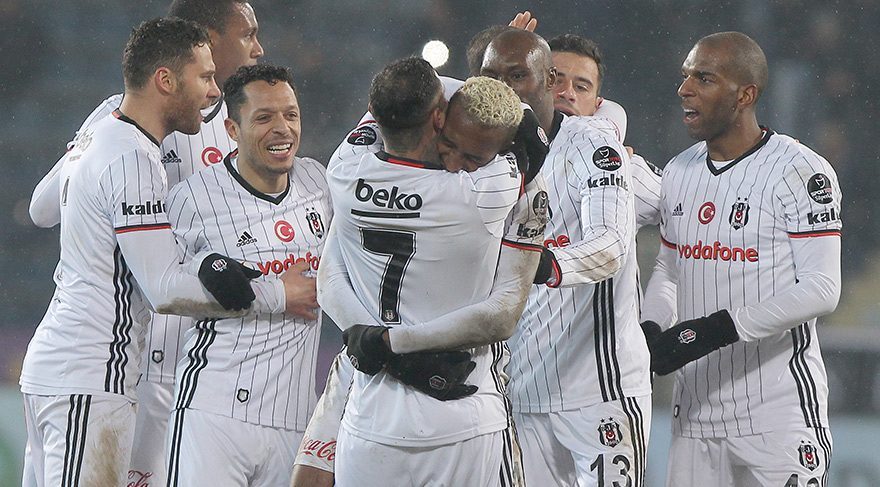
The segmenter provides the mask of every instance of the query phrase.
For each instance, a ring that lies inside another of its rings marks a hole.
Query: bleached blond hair
[[[522,120],[523,112],[520,100],[514,90],[502,82],[485,76],[469,77],[464,84],[454,95],[450,102],[459,102],[467,115],[473,122],[479,125],[492,128],[499,128],[516,129]]]

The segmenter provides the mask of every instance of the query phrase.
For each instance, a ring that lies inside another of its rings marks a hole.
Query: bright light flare
[[[445,43],[439,40],[431,40],[425,44],[422,50],[422,57],[432,65],[435,69],[441,67],[448,61],[449,55],[449,50]]]

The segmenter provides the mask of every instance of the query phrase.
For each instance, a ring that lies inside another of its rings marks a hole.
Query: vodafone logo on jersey
[[[296,256],[291,253],[284,260],[276,259],[269,261],[257,263],[259,271],[264,275],[268,275],[269,273],[280,274],[288,270],[292,266],[304,262],[308,263],[310,269],[316,271],[319,269],[320,257],[316,255],[312,255],[311,252],[307,252],[304,257]]]
[[[280,220],[274,224],[274,231],[276,235],[281,241],[286,243],[290,242],[294,239],[295,235],[294,229],[290,223],[284,220]]]
[[[679,257],[685,259],[704,260],[752,262],[758,262],[758,251],[754,248],[728,247],[718,241],[711,244],[703,244],[702,240],[698,240],[694,245],[677,245]]]
[[[706,224],[710,223],[713,219],[716,213],[716,208],[713,202],[704,202],[700,207],[698,211],[698,221],[702,224]]]
[[[201,160],[205,166],[209,166],[221,162],[223,158],[223,154],[218,148],[209,146],[204,149],[201,154]]]

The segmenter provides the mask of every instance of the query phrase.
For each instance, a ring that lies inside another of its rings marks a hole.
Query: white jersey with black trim
[[[491,289],[508,215],[519,197],[522,180],[516,165],[501,156],[475,172],[452,173],[429,163],[393,157],[384,152],[370,153],[368,147],[376,142],[376,124],[367,122],[351,133],[332,158],[327,171],[335,211],[334,232],[338,235],[340,252],[361,305],[373,313],[376,322],[392,326],[423,323],[461,307],[486,299]],[[342,423],[356,436],[384,444],[426,447],[447,444],[506,428],[510,420],[505,402],[503,369],[507,354],[502,343],[471,349],[476,366],[467,381],[480,387],[475,395],[444,403],[401,383],[384,372],[372,376],[356,373]]]
[[[320,321],[310,321],[281,313],[264,313],[229,319],[197,321],[194,328],[185,323],[185,343],[177,368],[175,407],[201,410],[255,424],[303,431],[315,406],[315,367],[320,331]],[[234,152],[224,162],[200,172],[176,186],[169,194],[168,213],[176,238],[187,256],[209,249],[236,259],[264,273],[258,280],[275,279],[294,264],[304,261],[310,265],[310,272],[317,271],[326,233],[329,228],[332,212],[323,166],[313,159],[297,157],[290,172],[288,188],[275,198],[257,191],[236,171]]]
[[[761,141],[745,154],[721,167],[709,159],[705,142],[697,143],[671,160],[664,170],[661,203],[661,234],[664,245],[676,252],[675,271],[677,279],[677,312],[679,321],[702,317],[722,309],[732,310],[752,305],[786,292],[798,282],[793,247],[797,239],[821,237],[839,239],[841,194],[835,171],[825,159],[790,137],[765,129]],[[686,437],[720,437],[750,435],[793,427],[827,427],[827,380],[816,331],[816,317],[802,323],[792,322],[789,330],[753,341],[740,341],[686,365],[675,374],[673,432]],[[828,255],[821,258],[839,259],[839,255]]]
[[[537,286],[533,288],[516,332],[508,341],[511,352],[509,396],[515,411],[525,413],[557,412],[650,393],[649,354],[638,320],[635,242],[635,204],[632,189],[631,165],[625,149],[616,137],[614,125],[605,119],[593,117],[564,117],[556,113],[550,149],[541,172],[547,181],[549,216],[544,245],[553,251],[559,263],[557,287]]]

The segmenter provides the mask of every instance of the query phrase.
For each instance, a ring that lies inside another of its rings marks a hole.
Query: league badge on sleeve
[[[601,444],[612,448],[618,445],[622,440],[622,436],[619,423],[612,418],[602,419],[598,428],[599,436],[599,440]]]
[[[729,217],[729,221],[734,230],[738,230],[744,227],[749,222],[749,209],[748,198],[740,198],[738,197],[736,202],[732,205],[732,209]]]
[[[592,157],[594,164],[600,169],[606,171],[616,171],[622,167],[622,160],[617,151],[609,146],[602,146],[595,151]]]
[[[371,145],[377,141],[377,133],[371,126],[361,126],[350,132],[346,140],[349,144],[363,146]]]
[[[799,460],[802,466],[803,466],[811,471],[815,470],[819,465],[818,453],[816,448],[810,441],[801,441],[801,444],[798,449],[799,455]]]
[[[830,179],[825,175],[821,173],[816,173],[807,181],[807,190],[810,197],[819,204],[830,204],[833,200],[832,191]]]

